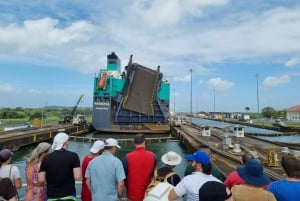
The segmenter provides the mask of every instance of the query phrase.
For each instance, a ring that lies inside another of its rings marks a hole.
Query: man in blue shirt
[[[102,201],[115,200],[121,200],[122,198],[124,187],[124,179],[126,178],[122,163],[118,158],[114,156],[118,148],[120,148],[116,139],[110,138],[105,141],[105,146],[104,151],[102,154],[91,161],[88,166],[85,174],[87,186],[91,191],[92,196],[92,200]]]

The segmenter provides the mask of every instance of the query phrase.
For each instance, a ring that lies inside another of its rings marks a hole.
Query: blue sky
[[[191,74],[189,69],[193,69],[192,78],[193,111],[244,111],[247,105],[251,110],[257,112],[257,85],[259,90],[259,109],[269,106],[279,110],[300,104],[300,2],[292,0],[180,0],[121,0],[117,1],[103,0],[82,1],[78,0],[28,0],[24,1],[14,0],[6,1],[0,0],[0,107],[42,107],[47,105],[74,106],[80,95],[85,94],[80,107],[91,107],[93,98],[93,78],[101,69],[106,67],[106,55],[115,51],[122,61],[122,68],[126,65],[131,54],[133,54],[133,61],[153,69],[160,65],[164,76],[171,84],[170,99],[170,111],[177,111],[190,111],[190,102]]]

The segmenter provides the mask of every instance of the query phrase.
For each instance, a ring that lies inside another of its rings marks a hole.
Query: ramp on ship
[[[153,104],[155,99],[158,83],[162,74],[157,71],[153,71],[155,70],[148,69],[139,65],[135,70],[132,82],[131,83],[128,88],[127,92],[123,106],[123,108],[128,110],[137,112],[148,115],[154,115],[154,108]]]

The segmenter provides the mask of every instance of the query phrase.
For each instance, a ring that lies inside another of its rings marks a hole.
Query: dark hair
[[[144,134],[140,133],[140,134],[135,135],[134,140],[134,144],[138,145],[141,144],[145,141],[145,138]]]
[[[204,165],[201,163],[204,175],[205,174],[210,175],[212,171],[212,167],[211,163],[210,163],[206,165]]]
[[[242,164],[246,164],[247,161],[251,159],[254,159],[254,156],[250,153],[249,152],[245,153],[242,157]]]
[[[216,181],[208,181],[201,186],[199,190],[199,200],[204,201],[222,201],[226,200],[232,196],[231,192],[228,196],[226,187],[223,183]]]
[[[300,179],[300,159],[294,156],[288,155],[283,155],[282,159],[281,160],[281,164],[284,170],[288,177],[293,177],[299,179]]]

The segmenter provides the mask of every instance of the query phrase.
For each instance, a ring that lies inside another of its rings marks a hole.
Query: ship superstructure
[[[93,126],[96,130],[110,132],[123,132],[136,130],[137,132],[141,131],[158,132],[169,132],[169,127],[168,123],[169,117],[169,97],[170,85],[167,81],[162,79],[163,75],[160,71],[159,65],[156,70],[153,70],[137,63],[132,63],[132,55],[131,55],[127,66],[125,66],[125,71],[121,74],[121,64],[120,60],[116,54],[113,52],[107,56],[107,65],[106,69],[101,69],[99,75],[94,78],[93,118]]]

